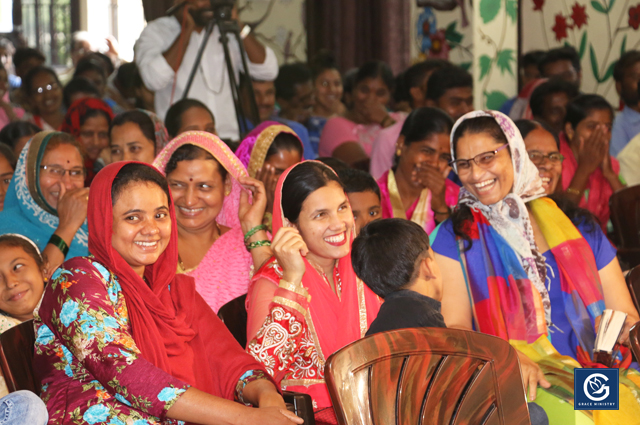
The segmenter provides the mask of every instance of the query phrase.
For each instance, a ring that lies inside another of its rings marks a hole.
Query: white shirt
[[[143,81],[148,89],[155,92],[155,102],[156,114],[163,120],[170,105],[181,99],[200,46],[206,31],[192,32],[189,40],[185,40],[185,53],[177,75],[175,92],[171,100],[175,73],[162,54],[168,50],[180,34],[181,26],[176,17],[161,17],[149,23],[140,36],[134,47],[136,63]],[[239,130],[224,55],[223,47],[219,40],[220,36],[219,29],[216,25],[203,54],[202,60],[189,92],[189,98],[200,100],[209,107],[214,116],[218,134],[221,138],[239,140]],[[265,47],[266,57],[263,64],[255,64],[246,59],[252,79],[267,81],[275,80],[278,73],[277,57],[269,47]],[[234,35],[229,35],[229,48],[236,76],[238,82],[238,72],[243,69],[238,43]]]

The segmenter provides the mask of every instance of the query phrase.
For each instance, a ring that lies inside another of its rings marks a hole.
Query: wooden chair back
[[[629,338],[629,343],[633,353],[636,360],[640,358],[640,322],[638,322],[630,329]]]
[[[610,199],[610,215],[614,230],[615,238],[618,245],[618,257],[631,268],[640,264],[640,184],[622,189],[614,193]]]
[[[5,379],[9,392],[21,390],[29,390],[37,394],[40,394],[40,384],[37,380],[33,368],[33,364],[35,337],[35,333],[33,327],[33,320],[29,320],[4,332],[0,336],[0,368]]]
[[[626,283],[632,299],[637,310],[640,311],[640,266],[636,266],[631,269],[627,274],[625,278]]]
[[[234,337],[243,348],[245,348],[247,344],[247,338],[246,334],[247,330],[247,312],[245,306],[246,294],[243,295],[232,300],[222,306],[218,312],[218,316],[227,327]]]
[[[325,369],[325,378],[339,425],[404,424],[408,425],[437,424],[514,424],[530,424],[529,416],[517,353],[505,340],[475,332],[437,328],[416,328],[379,333],[350,344],[329,357]]]

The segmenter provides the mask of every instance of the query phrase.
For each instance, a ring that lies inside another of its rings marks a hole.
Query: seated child
[[[339,177],[343,183],[351,206],[355,221],[356,229],[356,235],[368,223],[382,218],[381,209],[381,198],[379,186],[372,176],[364,171],[355,169],[348,168],[337,171]]]
[[[352,246],[352,265],[357,276],[375,293],[385,299],[374,322],[372,322],[366,335],[399,329],[421,327],[446,327],[443,317],[440,312],[442,289],[441,274],[430,246],[429,237],[420,225],[404,219],[390,218],[376,221],[366,225],[355,239]],[[530,402],[528,408],[532,425],[549,425],[547,413],[536,403]]]
[[[33,312],[40,301],[44,291],[46,276],[45,263],[36,245],[28,238],[15,234],[5,234],[0,236],[0,334],[5,331],[25,321],[33,319]],[[0,397],[5,396],[8,392],[4,378],[0,375]]]
[[[384,300],[377,317],[372,323],[366,335],[397,329],[420,327],[446,327],[443,317],[440,312],[440,302],[442,291],[441,275],[430,246],[429,237],[420,225],[404,219],[391,218],[375,221],[362,228],[352,246],[352,262],[355,273],[370,289]]]

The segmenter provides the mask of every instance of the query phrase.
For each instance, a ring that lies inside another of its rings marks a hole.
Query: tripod
[[[230,19],[231,12],[231,8],[222,7],[218,7],[214,9],[214,17],[207,25],[204,38],[197,53],[196,60],[191,70],[188,81],[183,94],[183,99],[187,98],[194,79],[200,65],[204,51],[215,26],[218,26],[220,33],[220,41],[223,47],[226,66],[230,84],[241,140],[248,134],[249,130],[248,124],[245,118],[243,100],[241,95],[239,83],[236,79],[229,48],[229,34],[233,34],[238,42],[243,68],[249,82],[248,86],[250,113],[250,121],[256,126],[259,122],[259,116],[249,72],[246,55],[240,34],[240,30],[236,21]]]

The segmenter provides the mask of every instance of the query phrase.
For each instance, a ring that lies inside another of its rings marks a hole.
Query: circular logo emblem
[[[584,386],[583,387],[585,395],[592,401],[601,401],[605,399],[609,396],[609,386],[605,385],[605,382],[609,380],[604,374],[598,373],[594,373],[589,375],[584,382]]]

